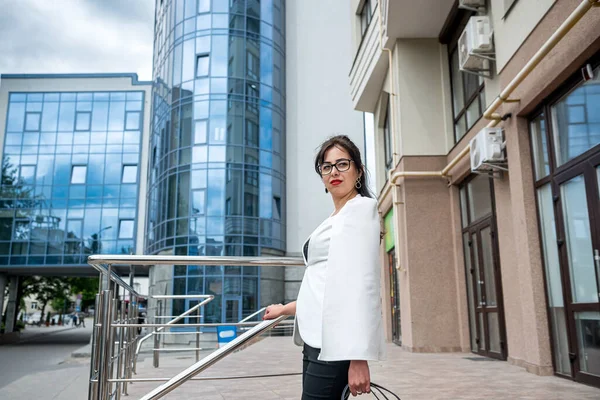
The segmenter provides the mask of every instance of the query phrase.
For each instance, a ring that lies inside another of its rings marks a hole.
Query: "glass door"
[[[571,338],[570,353],[575,379],[597,385],[600,384],[600,242],[600,230],[598,217],[600,216],[600,199],[598,190],[600,179],[600,155],[569,169],[555,178],[560,200],[558,211],[561,216],[558,242],[565,280],[565,287],[568,311],[568,321]]]
[[[491,218],[488,218],[471,227],[467,235],[469,252],[466,256],[471,258],[467,263],[470,267],[468,279],[470,279],[469,287],[473,289],[473,293],[469,297],[469,301],[473,303],[469,307],[475,318],[471,319],[472,329],[474,336],[473,350],[477,353],[485,356],[502,360],[506,359],[505,331],[501,300],[501,285],[497,247]]]
[[[393,249],[388,252],[388,264],[390,280],[390,295],[391,315],[392,337],[393,342],[401,346],[401,326],[400,311],[399,284],[396,269],[395,252]]]

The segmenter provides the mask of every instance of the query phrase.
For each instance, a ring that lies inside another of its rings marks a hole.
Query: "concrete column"
[[[9,333],[15,331],[15,318],[18,308],[17,299],[17,295],[20,277],[16,276],[11,276],[9,284],[9,295],[8,299],[6,312],[5,333]]]
[[[7,277],[5,273],[0,273],[0,320],[3,315],[4,311],[4,293],[6,286],[7,281]]]

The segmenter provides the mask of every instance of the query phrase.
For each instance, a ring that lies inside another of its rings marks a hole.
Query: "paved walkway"
[[[600,400],[600,390],[557,377],[540,377],[505,362],[487,360],[473,361],[473,354],[420,354],[407,352],[390,343],[387,361],[371,365],[372,379],[396,392],[404,400],[452,400],[456,399],[531,400]],[[265,339],[242,351],[238,352],[219,362],[198,377],[202,379],[220,377],[243,376],[247,377],[271,374],[294,374],[285,376],[252,378],[228,380],[196,380],[186,383],[163,398],[172,400],[259,399],[280,399],[299,400],[301,391],[301,353],[289,337],[274,337]],[[87,398],[87,382],[89,371],[89,359],[67,359],[63,365],[67,368],[33,374],[24,377],[3,388],[0,398],[13,400],[38,399],[70,400]],[[152,357],[147,357],[138,364],[138,377],[171,377],[195,361],[193,353],[163,354],[160,359],[161,369],[152,368]],[[129,399],[138,399],[159,385],[155,383],[135,383],[129,387]],[[364,395],[360,399],[375,398]]]
[[[392,344],[388,344],[388,361],[371,364],[372,381],[382,384],[398,394],[404,400],[494,399],[592,400],[600,400],[600,390],[557,377],[541,377],[528,373],[523,369],[507,363],[459,353],[427,354],[409,353]],[[225,399],[299,399],[301,391],[301,375],[268,377],[228,380],[209,380],[188,382],[163,398],[174,400],[200,399],[204,400]],[[245,350],[234,354],[216,364],[199,377],[217,377],[301,373],[301,349],[293,345],[291,338],[267,338]],[[178,356],[161,356],[161,369],[152,368],[152,359],[148,358],[138,366],[139,377],[157,377],[172,376],[194,362],[192,354],[182,354]],[[129,387],[130,398],[136,399],[156,387],[158,383],[137,383]],[[375,397],[361,396],[366,399]]]

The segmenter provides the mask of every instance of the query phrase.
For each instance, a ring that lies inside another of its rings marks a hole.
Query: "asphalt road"
[[[72,352],[89,343],[92,329],[88,328],[77,328],[53,333],[49,333],[26,339],[21,343],[0,346],[0,389],[24,376],[38,372],[61,369],[81,367],[80,365],[63,362],[70,357]]]

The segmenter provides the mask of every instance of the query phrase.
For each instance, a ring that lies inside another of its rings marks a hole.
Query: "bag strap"
[[[371,389],[371,393],[376,399],[380,399],[379,398],[376,393],[377,390],[382,397],[386,400],[389,400],[385,393],[386,392],[391,395],[397,400],[401,400],[400,397],[388,389],[382,386],[372,382],[370,384]],[[341,400],[345,400],[349,399],[351,393],[348,385],[346,385],[342,394]]]

